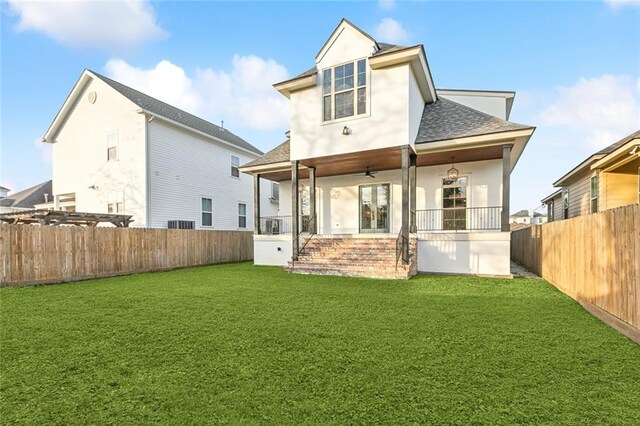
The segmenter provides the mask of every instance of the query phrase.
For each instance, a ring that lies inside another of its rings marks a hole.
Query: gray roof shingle
[[[4,198],[0,199],[0,206],[18,208],[33,208],[37,204],[44,203],[53,199],[52,194],[52,180],[48,180],[48,181],[38,184],[26,189],[13,194],[11,194]],[[46,201],[44,194],[48,194],[50,198]]]
[[[440,97],[436,102],[425,105],[415,143],[427,143],[463,137],[477,136],[516,130],[529,129],[534,127],[503,120],[450,100]]]
[[[249,167],[270,164],[282,162],[290,160],[290,140],[287,140],[257,159],[253,161],[243,165],[242,167]]]
[[[618,148],[632,140],[640,137],[640,130],[635,132],[612,144],[606,147],[594,154],[595,155],[608,154],[614,151]]]
[[[231,132],[201,118],[152,97],[136,90],[116,81],[90,70],[90,72],[131,101],[141,108],[150,112],[221,140],[237,147],[262,155],[264,153],[243,139]]]

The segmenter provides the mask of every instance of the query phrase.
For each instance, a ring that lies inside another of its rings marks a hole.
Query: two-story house
[[[134,216],[132,226],[234,230],[253,230],[253,190],[251,178],[239,172],[239,165],[259,158],[263,152],[232,132],[92,71],[85,69],[44,136],[43,142],[53,144],[53,196],[51,207],[56,209],[95,213],[120,213]],[[277,212],[277,203],[271,200],[272,183],[266,180],[262,183],[264,197],[262,210]]]
[[[281,182],[280,217],[260,217],[261,204],[255,212],[259,225],[254,236],[254,260],[256,264],[283,265],[293,272],[407,278],[417,272],[462,273],[510,276],[509,190],[510,175],[534,130],[532,126],[507,122],[514,98],[514,92],[454,90],[436,90],[423,45],[403,46],[380,43],[348,21],[342,20],[315,57],[315,66],[294,78],[273,86],[291,101],[291,126],[288,140],[260,158],[243,166],[242,171],[253,175],[256,189],[263,178]]]
[[[640,130],[639,130],[593,154],[569,171],[552,184],[558,189],[540,201],[547,205],[548,221],[554,221],[566,219],[626,205],[640,202]]]

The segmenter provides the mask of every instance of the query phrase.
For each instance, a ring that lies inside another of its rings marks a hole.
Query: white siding
[[[230,167],[232,154],[240,157],[240,164],[245,164],[258,156],[223,145],[159,120],[154,120],[149,125],[149,163],[150,223],[151,227],[166,227],[169,220],[179,220],[196,221],[196,228],[202,228],[201,209],[201,198],[205,197],[213,199],[213,225],[211,229],[228,230],[238,230],[238,203],[247,204],[247,230],[253,230],[253,176],[240,173],[240,177],[232,177]],[[266,181],[261,185],[263,194],[262,199],[263,215],[275,214],[271,203],[267,202],[270,182]]]
[[[82,92],[55,140],[53,147],[53,194],[76,193],[76,210],[84,212],[107,213],[108,198],[116,197],[124,200],[124,213],[133,215],[134,222],[132,226],[141,226],[145,225],[145,117],[137,112],[138,107],[101,81],[92,79]],[[118,161],[107,162],[107,135],[114,131],[118,133]],[[92,104],[87,100],[87,94],[94,90],[97,95],[96,103]]]

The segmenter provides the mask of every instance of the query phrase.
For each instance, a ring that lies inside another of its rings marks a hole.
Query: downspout
[[[151,227],[150,196],[150,182],[149,155],[150,157],[149,148],[149,123],[153,120],[154,116],[147,116],[146,114],[144,115],[145,119],[145,206],[146,226],[147,228]]]

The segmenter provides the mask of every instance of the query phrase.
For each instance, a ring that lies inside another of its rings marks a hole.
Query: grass
[[[583,424],[640,424],[640,347],[587,314],[580,306],[543,281],[443,276],[420,276],[407,282],[290,275],[277,268],[234,264],[31,288],[6,288],[0,291],[0,422],[33,424],[246,423],[392,423],[500,424],[526,423]]]

